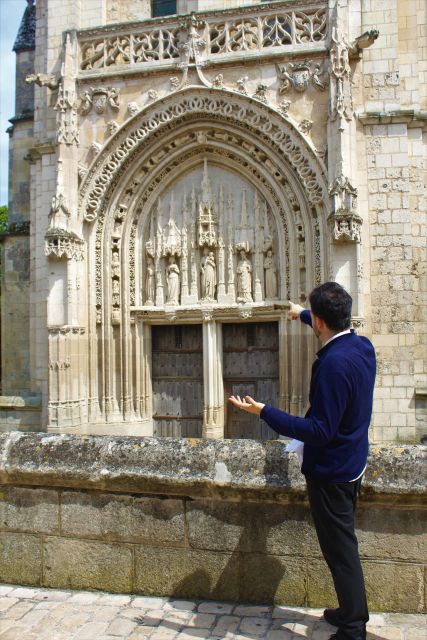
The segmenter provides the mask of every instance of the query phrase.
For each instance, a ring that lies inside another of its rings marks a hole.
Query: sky
[[[26,0],[0,0],[0,206],[8,203],[8,152],[9,136],[5,132],[9,125],[8,119],[14,116],[15,88],[15,54],[12,49],[27,3]]]

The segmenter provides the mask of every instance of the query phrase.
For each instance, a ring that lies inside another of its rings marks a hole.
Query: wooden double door
[[[204,398],[203,357],[203,336],[202,325],[152,326],[152,376],[154,436],[202,437]],[[279,391],[278,322],[226,323],[222,325],[223,341],[223,369],[225,416],[224,437],[232,438],[276,439],[276,433],[257,417],[236,409],[228,400],[229,395],[250,395],[262,402],[277,405]]]

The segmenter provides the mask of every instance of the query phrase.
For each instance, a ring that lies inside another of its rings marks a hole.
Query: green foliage
[[[8,207],[7,205],[4,205],[0,206],[0,232],[2,232],[6,230],[8,222]]]

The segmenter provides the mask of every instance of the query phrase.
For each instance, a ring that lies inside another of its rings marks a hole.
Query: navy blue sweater
[[[376,368],[375,352],[372,343],[367,339],[352,332],[336,338],[322,348],[317,354],[317,358],[313,364],[309,398],[310,407],[304,418],[294,416],[266,404],[261,412],[261,418],[278,433],[304,442],[304,451],[302,472],[307,476],[333,483],[348,482],[359,476],[365,467],[368,453],[368,430],[371,417]],[[311,326],[310,311],[302,311],[301,320]]]

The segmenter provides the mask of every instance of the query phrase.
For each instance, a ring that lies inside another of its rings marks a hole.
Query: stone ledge
[[[301,499],[305,494],[305,481],[299,470],[296,456],[285,453],[286,443],[278,441],[185,439],[170,438],[55,435],[43,433],[24,433],[15,431],[0,435],[0,483],[5,484],[93,489],[116,492],[214,498],[218,499],[271,501],[284,503]],[[420,445],[402,446],[372,446],[361,497],[366,501],[389,501],[410,504],[422,502],[425,491],[425,460],[427,447]]]
[[[0,396],[0,410],[9,410],[17,409],[21,411],[39,411],[41,408],[41,395],[25,396],[17,396]]]

